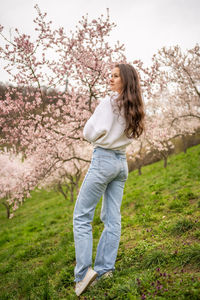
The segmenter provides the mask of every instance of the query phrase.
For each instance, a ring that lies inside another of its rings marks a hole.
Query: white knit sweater
[[[116,150],[120,150],[125,151],[127,145],[133,142],[133,138],[130,139],[126,137],[124,131],[126,123],[124,117],[120,116],[113,112],[111,101],[114,101],[114,97],[107,96],[102,99],[91,116],[86,123],[83,130],[83,135],[85,139],[94,145],[94,148],[98,146],[103,148]]]

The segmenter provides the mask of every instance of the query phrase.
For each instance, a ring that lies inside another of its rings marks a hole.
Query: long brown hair
[[[142,133],[144,129],[144,117],[145,117],[143,100],[140,86],[139,77],[134,67],[129,64],[116,64],[115,67],[119,68],[120,72],[120,76],[122,81],[123,87],[121,92],[115,100],[117,103],[120,113],[123,107],[124,112],[124,116],[126,121],[126,127],[124,131],[128,138],[138,138]]]

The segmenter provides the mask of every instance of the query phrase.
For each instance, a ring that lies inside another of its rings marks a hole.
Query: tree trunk
[[[79,175],[76,179],[75,190],[76,188],[76,194],[78,197],[79,191],[79,183],[80,177]]]
[[[5,202],[2,202],[2,204],[6,207],[7,213],[7,217],[9,220],[10,214],[10,209],[9,205]]]
[[[138,169],[138,174],[141,175],[142,175],[141,168],[141,166],[139,166]]]
[[[168,167],[167,166],[167,158],[168,157],[164,156],[164,168]]]
[[[182,136],[183,150],[185,154],[187,151],[187,144],[185,136]]]
[[[67,193],[65,193],[63,189],[61,184],[59,182],[57,186],[59,192],[63,195],[65,200],[67,199]]]
[[[72,204],[74,201],[74,184],[71,184],[70,188],[71,200]]]

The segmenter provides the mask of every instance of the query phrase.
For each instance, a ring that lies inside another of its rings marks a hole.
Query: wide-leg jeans
[[[74,271],[75,278],[75,282],[82,281],[88,269],[88,268],[92,266],[92,260],[93,240],[91,223],[93,220],[95,208],[101,197],[103,195],[101,213],[100,218],[104,224],[104,228],[99,241],[94,265],[94,269],[98,274],[99,277],[106,272],[115,269],[115,265],[119,244],[121,232],[121,215],[120,210],[123,194],[124,186],[128,176],[128,167],[125,151],[108,149],[98,147],[93,149],[92,160],[89,168],[82,183],[75,205],[73,216],[73,229],[75,246],[76,264]]]

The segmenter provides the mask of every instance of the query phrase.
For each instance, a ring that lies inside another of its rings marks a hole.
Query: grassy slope
[[[84,299],[200,299],[200,177],[200,145],[188,149],[187,154],[182,153],[170,157],[167,169],[163,169],[163,161],[144,167],[142,176],[138,176],[136,171],[131,172],[125,186],[122,208],[122,234],[116,264],[116,271],[113,278],[102,279],[95,287],[91,287],[79,298]],[[13,219],[7,221],[5,208],[1,207],[0,216],[1,233],[0,238],[0,299],[76,299],[74,292],[73,272],[75,263],[75,258],[73,238],[72,216],[74,204],[68,203],[59,195],[52,191],[35,191],[32,195],[32,199],[26,201],[24,205],[17,210]],[[101,200],[97,207],[93,223],[94,255],[103,225],[99,219]]]

